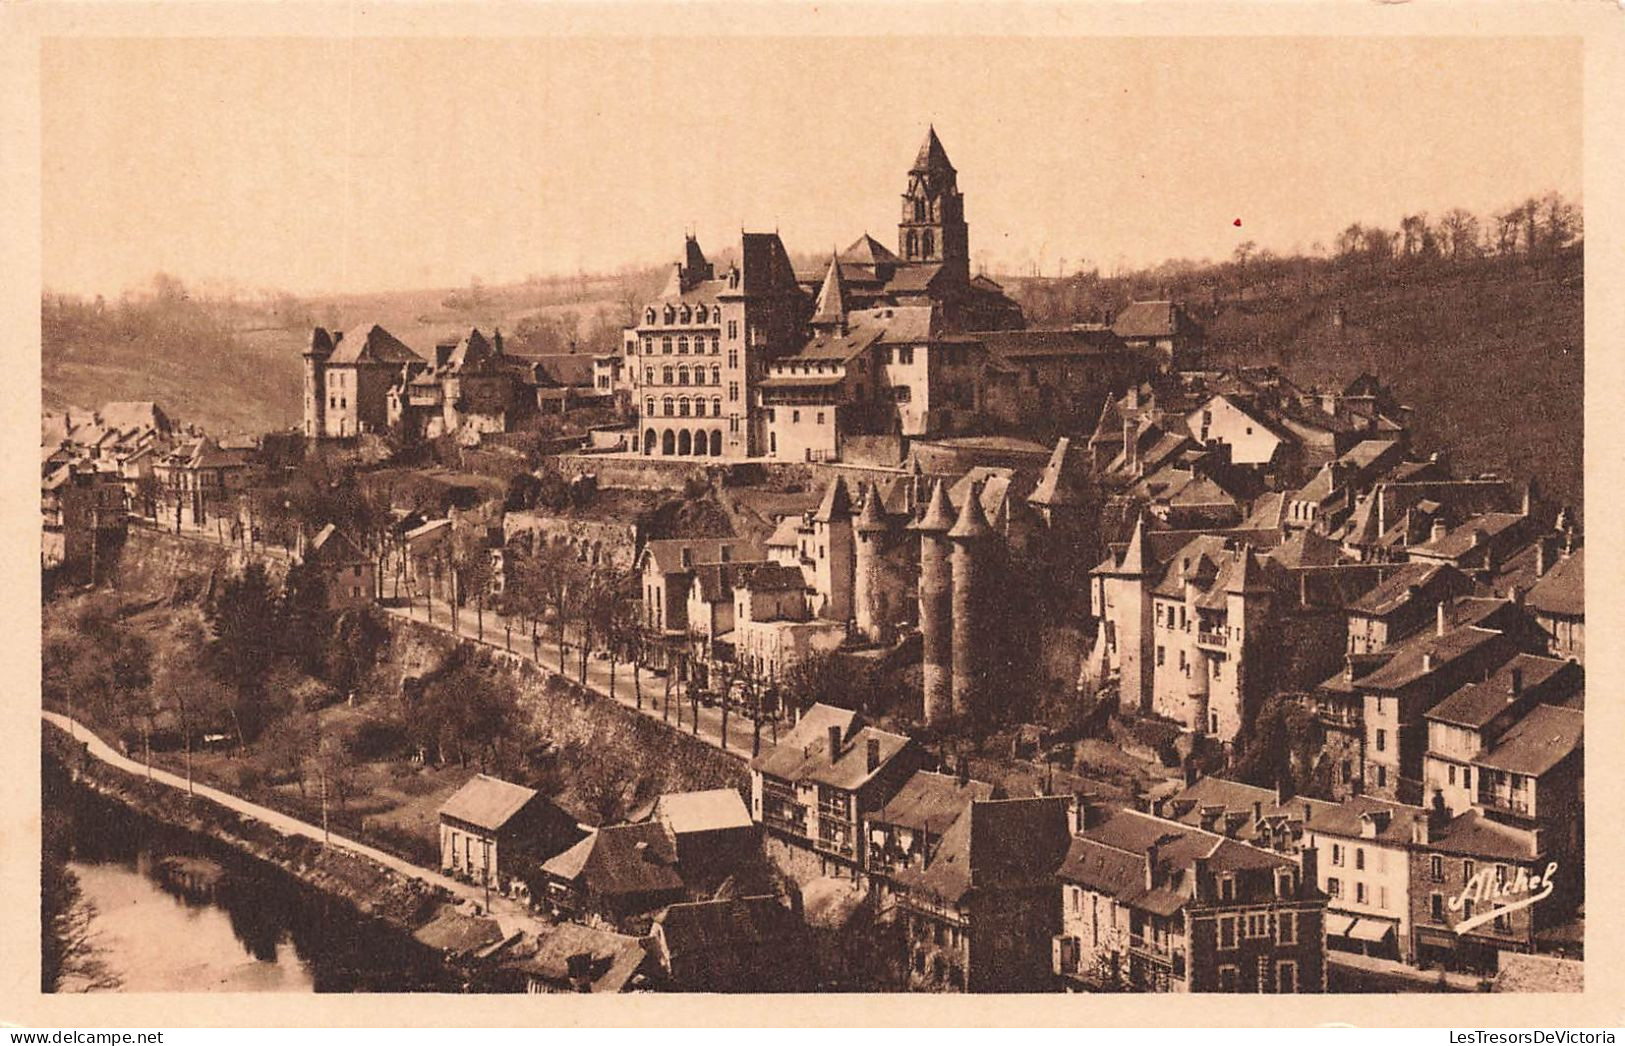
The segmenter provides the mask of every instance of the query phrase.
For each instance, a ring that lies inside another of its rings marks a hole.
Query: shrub
[[[357,759],[371,761],[399,756],[407,750],[408,740],[406,733],[401,724],[388,720],[366,719],[357,726],[349,741],[349,749]]]

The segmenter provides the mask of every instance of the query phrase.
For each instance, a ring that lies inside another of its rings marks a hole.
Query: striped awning
[[[1351,939],[1375,943],[1383,941],[1389,936],[1395,933],[1395,924],[1385,921],[1363,918],[1355,921],[1348,931],[1348,935]]]
[[[1342,937],[1347,936],[1357,920],[1355,918],[1331,912],[1328,912],[1325,917],[1326,933],[1328,937]]]

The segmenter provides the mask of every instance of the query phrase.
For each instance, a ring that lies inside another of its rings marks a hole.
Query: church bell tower
[[[957,174],[932,127],[908,174],[908,187],[902,198],[902,217],[899,227],[899,254],[905,262],[946,264],[969,273],[968,227],[964,219],[962,194],[957,190]]]

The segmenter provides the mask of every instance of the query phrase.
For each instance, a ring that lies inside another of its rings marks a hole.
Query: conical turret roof
[[[955,171],[934,129],[934,125],[928,128],[928,133],[918,153],[911,172],[951,172]]]
[[[860,533],[872,533],[881,532],[887,529],[887,523],[880,505],[881,498],[879,488],[871,484],[864,487],[863,502],[855,527]]]
[[[827,489],[817,511],[814,516],[815,521],[824,523],[851,518],[852,514],[851,500],[843,477],[836,476]]]
[[[849,307],[847,293],[838,258],[832,256],[811,322],[815,326],[827,325],[832,326],[844,323]]]
[[[981,504],[981,489],[979,484],[974,486],[968,491],[956,522],[947,534],[951,539],[962,540],[973,540],[990,536],[993,532]]]
[[[1135,527],[1121,563],[1118,568],[1118,573],[1129,576],[1142,576],[1146,568],[1144,546],[1144,534],[1145,524],[1143,515],[1137,518]]]
[[[952,509],[947,497],[945,484],[939,480],[935,483],[925,514],[912,525],[912,529],[927,533],[947,533],[955,524]]]
[[[1085,499],[1075,479],[1070,456],[1070,438],[1061,437],[1041,475],[1040,480],[1028,500],[1032,504],[1044,507],[1064,507],[1082,505]]]

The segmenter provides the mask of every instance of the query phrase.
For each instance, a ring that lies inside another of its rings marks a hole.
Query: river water
[[[324,992],[452,990],[437,960],[404,934],[360,915],[346,903],[311,890],[280,869],[255,860],[219,843],[158,823],[90,792],[75,787],[70,804],[73,812],[67,865],[78,877],[83,897],[97,908],[91,925],[103,964],[119,979],[119,991],[194,992]],[[166,871],[166,862],[182,857],[194,875],[189,882]]]

